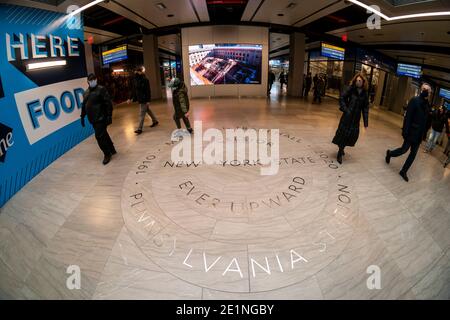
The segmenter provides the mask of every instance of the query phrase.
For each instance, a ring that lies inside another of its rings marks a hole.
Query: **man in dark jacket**
[[[447,134],[449,130],[446,113],[443,107],[433,111],[431,115],[431,131],[425,148],[424,152],[431,152],[435,147],[437,142],[442,134],[445,126]]]
[[[111,99],[106,88],[97,84],[97,78],[94,74],[90,74],[88,77],[89,88],[84,92],[81,114],[81,125],[85,128],[85,117],[87,116],[94,129],[96,139],[100,148],[104,154],[103,164],[105,165],[110,162],[112,155],[117,154],[112,141],[107,131],[107,126],[112,123],[112,116],[113,108]]]
[[[140,104],[140,119],[138,129],[134,132],[138,134],[138,135],[142,133],[143,126],[146,114],[148,114],[152,120],[152,125],[149,127],[154,127],[158,125],[158,121],[156,117],[150,108],[149,105],[151,98],[151,93],[149,81],[145,75],[143,67],[138,67],[135,72],[135,77],[133,82],[132,89],[131,97],[128,102],[131,100]]]
[[[399,173],[404,180],[408,182],[407,172],[411,166],[415,158],[421,142],[423,134],[426,129],[427,118],[428,114],[429,106],[428,98],[431,93],[431,86],[425,82],[421,87],[421,91],[420,95],[413,98],[409,101],[403,124],[402,135],[404,139],[403,145],[399,148],[394,150],[387,150],[385,159],[388,164],[390,163],[390,158],[402,155],[411,149],[410,153]]]

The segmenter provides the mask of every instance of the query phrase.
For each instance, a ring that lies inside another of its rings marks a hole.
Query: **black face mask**
[[[428,90],[425,90],[421,92],[420,96],[424,98],[428,97]]]

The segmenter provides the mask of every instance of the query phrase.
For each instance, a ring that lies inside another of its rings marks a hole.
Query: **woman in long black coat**
[[[344,150],[346,146],[354,146],[358,140],[361,115],[363,116],[364,125],[366,129],[368,125],[369,102],[368,97],[368,83],[366,78],[360,72],[354,76],[349,87],[342,92],[339,101],[340,109],[343,113],[337,130],[332,142],[338,146],[339,150],[337,156],[337,160],[341,165],[342,161],[342,156],[345,155]]]

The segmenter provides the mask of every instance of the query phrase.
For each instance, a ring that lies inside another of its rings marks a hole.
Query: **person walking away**
[[[305,99],[308,99],[309,92],[311,88],[312,82],[311,72],[308,72],[306,77],[305,79],[304,96]]]
[[[328,86],[328,80],[326,74],[324,74],[321,76],[323,83],[323,88],[321,92],[321,96],[323,96],[324,97],[326,93],[326,90]]]
[[[187,129],[192,135],[193,131],[190,122],[188,118],[189,114],[189,107],[190,107],[188,94],[187,89],[184,82],[179,78],[174,78],[168,86],[173,90],[172,97],[173,102],[174,112],[173,118],[176,124],[177,129],[181,129],[181,124],[180,119],[182,119]]]
[[[313,103],[314,103],[318,102],[320,104],[322,100],[322,97],[323,93],[325,84],[323,79],[322,77],[318,77],[314,88],[314,94]]]
[[[280,92],[284,91],[283,90],[283,85],[286,84],[286,76],[284,72],[284,71],[280,74],[279,78],[280,86]]]
[[[443,134],[444,125],[447,133],[449,131],[447,119],[444,109],[442,107],[433,111],[431,117],[432,118],[431,123],[431,131],[429,135],[428,140],[424,152],[427,153],[431,153],[433,149],[434,149],[439,138]]]
[[[85,119],[86,115],[93,128],[95,133],[95,137],[100,148],[104,154],[103,164],[105,165],[110,162],[112,155],[116,154],[117,152],[107,131],[107,126],[112,124],[112,116],[113,108],[111,99],[106,88],[97,84],[97,78],[94,74],[90,74],[88,77],[89,88],[84,92],[81,113],[81,123],[82,127],[85,127]]]
[[[273,84],[275,80],[275,75],[272,70],[270,70],[268,76],[268,91],[267,95],[270,95]]]
[[[129,104],[131,99],[134,102],[138,102],[140,106],[140,115],[139,124],[137,130],[134,132],[139,135],[142,131],[146,114],[148,114],[152,120],[152,125],[149,127],[154,127],[158,125],[159,122],[149,106],[151,99],[151,91],[149,81],[145,75],[143,67],[138,67],[135,71],[135,77],[133,83],[131,97],[128,101]]]
[[[368,94],[368,84],[367,80],[362,73],[357,73],[350,82],[350,86],[344,89],[340,96],[339,101],[340,111],[343,112],[336,132],[332,142],[338,146],[337,161],[342,165],[342,158],[345,154],[344,149],[347,145],[353,147],[356,143],[359,136],[361,114],[363,117],[364,127],[368,128],[369,105]]]
[[[391,157],[397,157],[403,155],[410,149],[410,152],[399,174],[407,183],[409,180],[407,173],[413,163],[421,143],[423,134],[426,129],[427,117],[430,106],[428,100],[428,98],[431,92],[431,86],[427,83],[422,83],[420,94],[409,101],[403,123],[402,134],[404,141],[401,147],[394,150],[387,150],[385,160],[389,165]]]

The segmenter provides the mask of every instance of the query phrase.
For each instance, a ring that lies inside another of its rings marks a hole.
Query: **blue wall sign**
[[[1,4],[0,9],[0,132],[0,207],[37,174],[60,156],[93,133],[92,126],[81,127],[79,120],[83,92],[87,86],[83,29],[80,19],[75,24],[74,19],[64,21],[65,14],[21,6]]]

